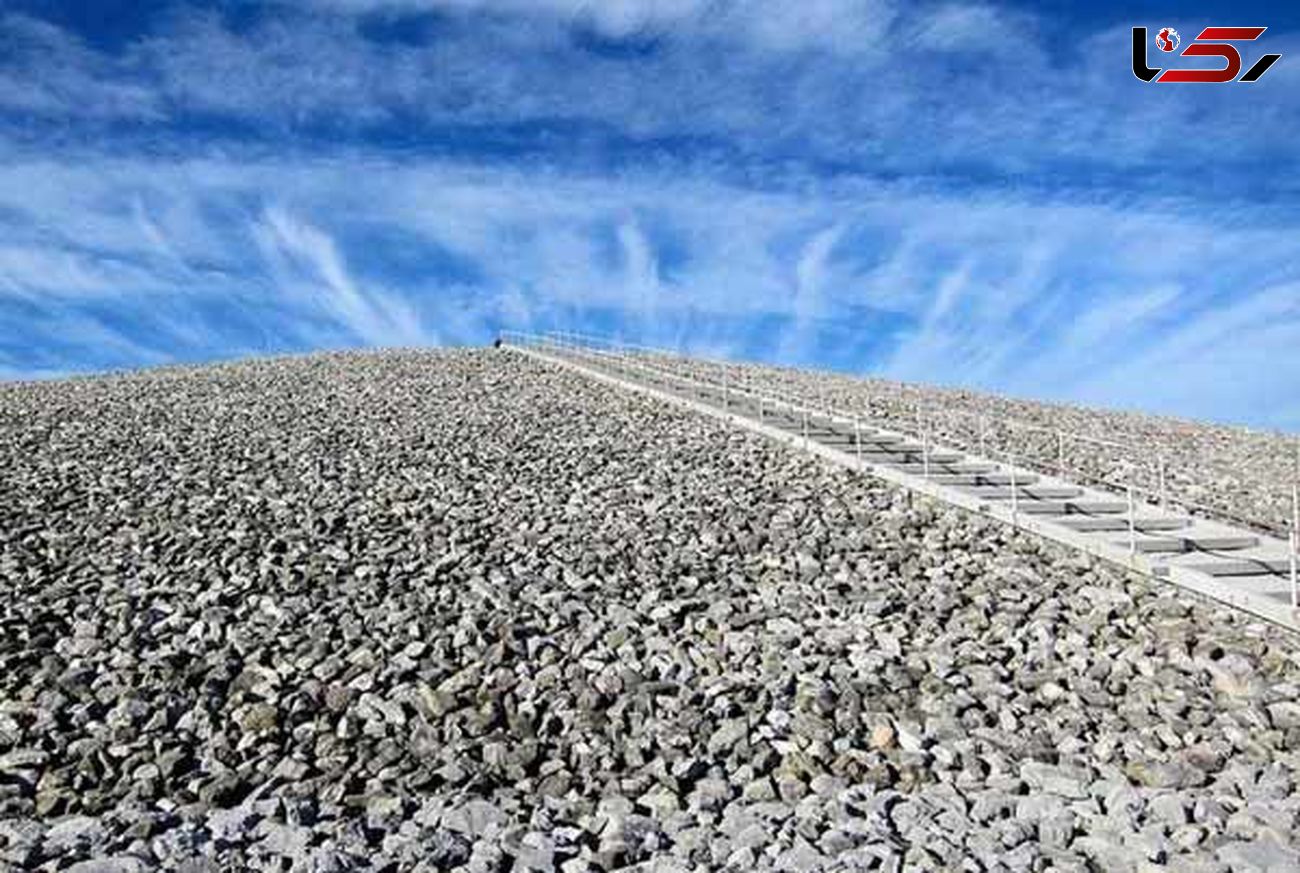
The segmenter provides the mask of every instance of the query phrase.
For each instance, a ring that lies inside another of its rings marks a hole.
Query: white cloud
[[[317,228],[298,219],[281,208],[274,207],[266,210],[255,228],[255,236],[263,253],[270,262],[278,293],[297,297],[309,312],[318,309],[366,344],[377,346],[399,346],[420,345],[436,342],[436,338],[425,330],[412,306],[398,296],[371,288],[363,288],[353,279],[333,239]]]
[[[635,220],[625,220],[618,225],[617,234],[622,256],[626,284],[624,292],[632,303],[632,309],[640,325],[653,324],[660,309],[662,288],[660,280],[658,263],[651,242]]]
[[[1253,422],[1300,431],[1300,406],[1294,401],[1300,392],[1300,281],[1265,285],[1234,301],[1193,314],[1164,336],[1130,344],[1127,355],[1080,382],[1075,396],[1084,402],[1157,409],[1192,417]]]
[[[1028,55],[1036,54],[1039,47],[1028,38],[1033,34],[1023,18],[990,5],[949,3],[921,14],[915,27],[914,38],[917,45],[924,48],[953,51],[973,50],[990,53],[992,62],[1012,57],[1022,64]]]
[[[798,4],[777,0],[312,0],[319,7],[348,13],[437,11],[465,13],[478,12],[531,17],[550,16],[566,24],[587,25],[606,37],[620,39],[638,35],[672,34],[742,42],[767,51],[792,51],[812,48],[859,55],[879,54],[883,48],[879,43],[896,15],[893,0],[804,0]]]
[[[144,291],[170,287],[166,276],[161,276],[145,264],[79,250],[52,246],[0,244],[0,290],[28,297],[82,297],[115,294],[122,288]]]
[[[850,289],[829,287],[831,254],[844,229],[843,225],[837,224],[816,232],[810,237],[799,252],[794,268],[793,295],[791,306],[791,327],[782,335],[777,355],[782,359],[798,361],[807,359],[813,350],[819,321],[827,317],[826,295],[837,291],[842,295]]]

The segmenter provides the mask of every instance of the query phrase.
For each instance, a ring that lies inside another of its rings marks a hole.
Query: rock
[[[243,731],[251,733],[265,732],[276,729],[278,725],[279,713],[275,706],[264,703],[255,703],[244,708],[235,716],[235,721]]]
[[[47,852],[61,854],[87,849],[103,842],[107,832],[105,826],[99,819],[86,816],[70,816],[50,824],[44,835],[44,841]]]
[[[1300,728],[1300,703],[1292,700],[1270,704],[1267,708],[1272,726],[1280,730],[1288,730]]]
[[[142,873],[150,868],[143,860],[132,856],[124,855],[114,857],[102,858],[76,862],[65,869],[70,873]]]
[[[200,787],[198,793],[200,800],[206,804],[217,807],[231,807],[248,795],[249,787],[242,777],[234,773],[224,773],[208,780]]]
[[[796,803],[808,794],[808,786],[797,776],[787,773],[777,774],[775,781],[778,796],[787,803]]]
[[[0,755],[0,774],[16,774],[39,769],[45,766],[49,760],[49,753],[36,749],[15,749]]]
[[[1231,870],[1246,873],[1279,873],[1300,869],[1300,854],[1282,845],[1272,838],[1263,837],[1249,842],[1232,842],[1219,847],[1216,852],[1216,859],[1228,865]]]
[[[1174,793],[1160,795],[1151,799],[1148,803],[1147,807],[1150,818],[1169,828],[1177,828],[1188,823],[1190,819],[1190,809],[1187,800],[1181,795]]]
[[[461,805],[451,808],[442,814],[441,825],[451,831],[472,836],[482,835],[494,827],[499,827],[506,821],[506,817],[499,808],[484,800],[470,800]],[[631,812],[630,804],[627,809],[627,813]]]
[[[825,860],[819,851],[802,839],[796,839],[794,845],[789,849],[777,856],[774,863],[775,870],[792,871],[796,873],[808,873],[822,869]]]
[[[1171,841],[1181,852],[1189,852],[1203,843],[1207,835],[1206,829],[1198,825],[1182,825],[1173,829],[1170,836]]]
[[[721,724],[708,739],[707,746],[708,754],[715,757],[730,750],[748,735],[748,727],[743,719],[732,719]]]
[[[404,804],[400,797],[388,795],[373,795],[366,798],[365,804],[366,822],[368,827],[374,830],[380,831],[392,829],[403,820]]]
[[[524,837],[516,856],[515,864],[518,869],[543,871],[549,873],[554,870],[555,852],[555,846],[551,839],[545,835],[537,832],[531,832]]]
[[[227,843],[240,843],[252,838],[254,826],[260,817],[251,804],[242,804],[236,807],[228,809],[215,809],[207,816],[206,825],[214,840]]]
[[[926,747],[926,741],[921,731],[915,726],[905,723],[896,723],[897,738],[898,744],[905,752],[920,752]]]
[[[891,725],[885,724],[879,724],[872,728],[869,741],[872,748],[883,750],[887,750],[895,747],[896,735],[894,729]]]
[[[1090,774],[1086,771],[1076,768],[1056,766],[1035,761],[1027,761],[1020,766],[1020,776],[1031,788],[1061,797],[1072,799],[1082,799],[1089,796]]]
[[[1103,837],[1084,836],[1076,839],[1071,847],[1072,851],[1085,857],[1099,868],[1108,871],[1133,871],[1146,860],[1145,853],[1136,853],[1131,849],[1118,845],[1114,840]]]
[[[1125,767],[1125,772],[1135,783],[1151,788],[1174,788],[1197,787],[1205,783],[1206,777],[1204,771],[1175,762],[1134,761]]]
[[[678,799],[674,793],[664,786],[657,786],[642,794],[638,799],[638,804],[648,809],[653,817],[661,819],[666,818],[679,809],[680,805]]]
[[[731,840],[731,844],[738,849],[745,849],[758,850],[770,844],[773,838],[761,825],[755,823],[747,826],[743,829]]]
[[[255,834],[259,851],[288,859],[291,865],[298,867],[305,866],[310,853],[309,848],[313,839],[313,833],[309,828],[293,826],[270,821],[263,821],[258,823]]]
[[[689,802],[692,807],[703,810],[715,810],[720,809],[730,801],[734,794],[732,787],[725,780],[717,779],[703,779],[696,783],[689,796]]]
[[[1040,820],[1038,824],[1038,838],[1046,848],[1063,850],[1069,848],[1076,832],[1077,822],[1076,816],[1069,810],[1062,810]]]

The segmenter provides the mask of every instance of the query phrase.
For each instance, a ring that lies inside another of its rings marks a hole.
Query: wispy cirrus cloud
[[[268,207],[254,225],[254,235],[263,254],[270,264],[278,296],[296,299],[304,312],[323,314],[328,327],[342,329],[353,339],[370,345],[395,346],[437,344],[438,336],[424,328],[415,309],[400,297],[385,291],[366,287],[353,278],[334,240],[326,233],[278,207]],[[339,342],[339,337],[326,335],[317,338],[326,344]]]

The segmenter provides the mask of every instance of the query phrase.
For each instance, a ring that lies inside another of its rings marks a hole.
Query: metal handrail
[[[980,422],[979,453],[991,458],[1005,457],[1012,468],[1018,464],[1040,471],[1076,477],[1122,494],[1145,496],[1165,508],[1173,505],[1193,514],[1224,520],[1276,536],[1286,535],[1290,545],[1293,600],[1299,599],[1297,577],[1300,546],[1300,443],[1297,456],[1297,484],[1292,487],[1292,517],[1285,530],[1271,523],[1168,493],[1165,457],[1157,456],[1158,488],[1148,488],[1132,482],[1132,477],[1122,483],[1067,465],[1064,439],[1121,450],[1129,455],[1116,459],[1121,466],[1132,463],[1141,466],[1143,452],[1131,444],[1043,426],[1010,417],[982,415],[964,410],[943,409],[942,415]],[[806,415],[820,411],[783,387],[759,393],[746,386],[731,386],[728,374],[734,363],[716,358],[687,356],[678,352],[574,332],[554,332],[544,335],[502,330],[501,338],[516,337],[524,344],[554,344],[564,351],[583,351],[615,356],[624,366],[631,366],[631,355],[658,358],[669,364],[678,362],[693,373],[708,367],[722,369],[721,383],[681,375],[659,367],[649,367],[641,360],[636,367],[698,387],[721,391],[725,402],[732,392],[757,400],[761,417],[766,404],[781,405],[803,417],[806,433]],[[1055,463],[1024,453],[987,446],[987,422],[1013,430],[1055,435],[1059,446]],[[921,404],[917,404],[917,433],[910,435],[923,441],[923,455],[927,472],[934,417],[934,404],[925,404],[931,411],[930,417],[921,412]],[[854,427],[859,434],[862,416],[857,410],[847,415],[821,397],[820,413]],[[946,440],[970,451],[974,450],[962,436],[948,433]],[[867,417],[895,423],[900,419],[873,414]],[[906,427],[899,427],[899,432],[909,435]]]
[[[1008,416],[988,416],[963,410],[941,409],[941,415],[935,416],[935,405],[925,404],[934,418],[945,416],[973,420],[986,419],[1010,431],[1058,435],[1073,443],[1084,443],[1118,450],[1124,454],[1114,459],[1117,463],[1144,466],[1143,461],[1154,462],[1154,476],[1158,481],[1157,487],[1148,487],[1140,483],[1133,484],[1135,491],[1164,506],[1171,504],[1212,519],[1216,518],[1276,536],[1285,536],[1288,532],[1274,523],[1243,515],[1219,506],[1199,502],[1169,492],[1163,473],[1168,464],[1162,455],[1151,457],[1150,453],[1133,444],[1100,438],[1077,432],[1051,428]],[[728,366],[729,362],[707,357],[698,358],[663,349],[625,344],[607,338],[569,332],[564,335],[590,343],[628,347],[688,363],[705,363],[715,366]],[[1092,474],[1077,466],[1069,467],[1060,464],[1059,454],[1055,467],[1026,453],[1020,457],[1039,471],[1076,474],[1094,483],[1120,491],[1126,490],[1131,484]],[[972,442],[950,433],[949,439],[972,451]],[[901,417],[883,416],[884,420],[900,422]],[[791,372],[806,375],[805,371],[793,370]],[[981,445],[981,451],[987,451],[987,445]],[[870,417],[883,418],[878,413]],[[838,413],[833,407],[825,407]]]

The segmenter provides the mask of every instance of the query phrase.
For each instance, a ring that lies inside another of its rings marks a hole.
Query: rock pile
[[[86,871],[292,869],[592,871],[622,869],[1296,870],[1300,649],[1278,631],[1087,561],[1011,530],[918,499],[701,417],[607,389],[503,350],[328,355],[0,388],[0,868]]]

